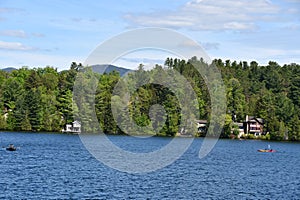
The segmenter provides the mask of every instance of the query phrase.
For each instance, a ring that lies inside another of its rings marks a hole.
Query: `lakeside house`
[[[239,133],[237,137],[240,138],[245,132],[244,127],[244,123],[238,122],[234,122],[233,124],[232,133],[235,129],[238,130]]]
[[[246,115],[246,119],[244,123],[245,129],[245,134],[253,134],[255,136],[261,136],[263,133],[264,120],[261,118],[257,118],[253,116],[250,116]]]
[[[77,121],[72,122],[72,124],[66,124],[65,129],[62,130],[62,132],[70,133],[74,133],[77,134],[81,133],[81,124],[80,122],[76,120]]]
[[[264,134],[264,121],[262,118],[258,118],[253,116],[250,116],[246,115],[245,121],[241,122],[233,122],[232,130],[231,131],[237,130],[239,132],[238,133],[237,137],[239,138],[243,136],[252,135],[256,137],[260,136]],[[207,126],[208,124],[207,120],[196,120],[197,125],[198,133],[203,134],[205,134],[207,130]]]
[[[9,109],[5,108],[3,118],[4,116],[5,122],[7,119],[10,111],[11,113],[12,111],[12,109]]]
[[[196,120],[198,133],[202,134],[206,133],[207,129],[207,120]]]
[[[239,135],[238,133],[238,138],[239,138],[244,135],[252,135],[256,137],[263,135],[264,121],[262,118],[258,118],[253,116],[249,116],[247,114],[244,122],[234,122],[233,124],[232,133],[238,126]]]

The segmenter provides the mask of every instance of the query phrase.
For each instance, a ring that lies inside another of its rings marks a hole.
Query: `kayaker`
[[[13,146],[15,145],[11,144],[6,148],[6,150],[11,151],[15,151],[16,149],[17,148]]]

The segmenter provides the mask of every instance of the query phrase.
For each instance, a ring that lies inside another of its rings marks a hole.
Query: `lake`
[[[118,171],[105,166],[91,155],[83,145],[78,135],[73,135],[38,133],[0,132],[0,143],[1,147],[0,156],[0,199],[109,199],[298,199],[300,195],[300,143],[259,141],[251,140],[219,140],[212,152],[203,159],[199,159],[198,155],[203,139],[197,137],[190,147],[180,158],[170,165],[154,172],[142,174],[132,174]],[[169,142],[172,138],[151,137],[146,139],[142,139],[126,136],[109,136],[110,140],[121,147],[134,152],[146,152],[152,149],[158,149]],[[272,153],[261,153],[256,150],[269,145],[278,152]],[[18,151],[12,152],[6,151],[4,147],[11,143],[18,147]]]

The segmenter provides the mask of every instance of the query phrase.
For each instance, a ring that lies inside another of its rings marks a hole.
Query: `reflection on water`
[[[239,199],[243,198],[248,199],[297,199],[300,195],[300,143],[294,143],[257,141],[246,140],[242,141],[234,140],[220,140],[208,156],[200,160],[198,154],[203,139],[196,139],[186,153],[175,162],[167,167],[152,173],[144,174],[129,174],[110,169],[92,157],[82,144],[78,136],[74,135],[48,134],[24,133],[2,133],[0,135],[0,146],[4,147],[11,143],[20,148],[14,152],[10,152],[2,148],[0,152],[0,186],[1,190],[0,199],[44,198],[61,199],[71,198],[78,199],[89,199],[93,198],[100,199],[184,199],[217,198],[225,199],[234,198]],[[144,139],[122,136],[110,136],[112,142],[124,149],[135,152],[147,152],[158,149],[170,142],[170,138],[162,138],[156,137]],[[257,149],[266,148],[269,143],[276,153],[259,153]]]

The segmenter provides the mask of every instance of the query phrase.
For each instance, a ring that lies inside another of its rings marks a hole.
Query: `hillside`
[[[6,72],[10,72],[9,73],[13,71],[13,70],[17,70],[17,69],[12,67],[8,67],[6,68],[0,69],[1,70]]]
[[[109,73],[115,70],[116,72],[117,70],[120,74],[120,76],[124,76],[127,73],[131,71],[132,71],[132,70],[120,67],[119,67],[112,65],[104,64],[100,65],[101,64],[97,65],[93,65],[91,66],[94,72],[102,74],[105,73]]]

